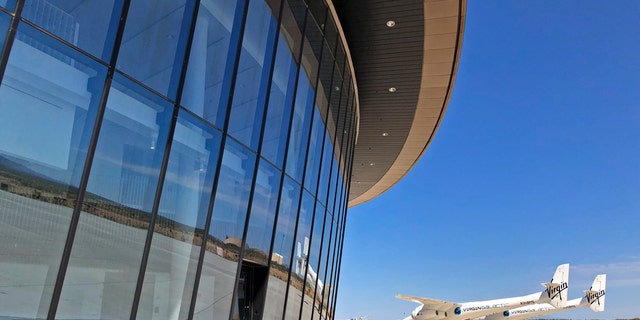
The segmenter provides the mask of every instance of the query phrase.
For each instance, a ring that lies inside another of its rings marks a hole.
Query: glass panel
[[[11,20],[11,17],[3,12],[0,11],[0,48],[4,47],[4,43],[8,29],[9,24]]]
[[[216,192],[216,197],[211,226],[211,235],[219,241],[226,241],[225,244],[232,244],[239,248],[239,240],[242,239],[255,162],[255,155],[245,148],[233,140],[227,139],[218,186]],[[232,250],[236,253],[238,248],[227,248],[227,250]]]
[[[323,47],[322,61],[320,65],[318,86],[316,90],[316,107],[319,108],[323,121],[327,121],[327,116],[329,101],[330,97],[334,94],[339,94],[340,88],[339,86],[333,86],[332,83],[333,79],[334,61],[329,49],[326,43],[324,43]],[[330,122],[325,125],[331,128],[336,128],[331,117]]]
[[[327,8],[323,1],[321,0],[311,0],[309,4],[309,9],[314,19],[317,23],[318,25],[322,25],[325,23],[325,19]]]
[[[330,14],[329,16],[326,20],[324,34],[325,32],[325,40],[329,47],[331,51],[331,55],[335,57],[335,50],[336,42],[340,41],[336,25],[333,18]]]
[[[301,319],[311,319],[312,315],[311,314],[317,310],[319,306],[319,301],[315,301],[315,293],[318,286],[318,281],[319,261],[322,238],[322,234],[324,225],[325,210],[320,203],[316,201],[316,207],[313,220],[311,242],[308,254],[308,266],[306,269],[306,286],[304,292],[304,300]],[[321,281],[319,286],[322,286]]]
[[[344,125],[342,129],[343,135],[341,139],[339,144],[340,150],[340,159],[339,166],[342,171],[346,170],[346,161],[350,161],[349,158],[348,147],[350,142],[352,130],[352,121],[354,114],[352,106],[350,103],[353,100],[349,99],[350,95],[346,93],[351,92],[350,87],[350,78],[344,82],[345,93],[341,100],[341,115],[343,115],[344,113],[345,121]]]
[[[92,132],[106,74],[106,68],[81,55],[76,51],[23,24],[19,27],[0,89],[0,184],[0,285],[3,293],[0,299],[0,318],[46,318],[70,222]],[[7,22],[5,14],[0,14],[5,28]]]
[[[310,79],[315,79],[317,75],[317,71],[319,67],[319,63],[322,49],[324,41],[323,40],[324,38],[320,24],[324,24],[324,21],[318,23],[313,19],[311,15],[307,15],[307,20],[305,32],[305,45],[309,45],[311,48],[311,52],[313,56],[306,57],[309,61],[304,61],[305,57],[303,57],[303,64],[308,63],[310,64],[307,67]]]
[[[244,0],[240,3],[236,0],[226,0],[224,1],[201,1],[192,43],[182,99],[181,104],[196,114],[216,125],[220,128],[224,127],[225,118],[231,83],[231,77],[236,59],[236,51],[242,14],[244,9]]]
[[[221,138],[221,133],[197,119],[187,112],[181,111],[179,116],[174,135],[156,223],[137,315],[137,319],[187,319],[195,280],[195,274],[199,256],[218,158]]]
[[[288,134],[291,109],[296,78],[297,66],[293,52],[297,53],[299,49],[290,49],[286,40],[282,29],[278,41],[278,46],[270,94],[266,120],[261,154],[279,167],[283,168],[284,155]]]
[[[118,59],[118,68],[143,83],[171,99],[175,99],[177,84],[181,70],[186,41],[190,28],[192,13],[191,5],[185,7],[185,0],[133,0],[129,10]]]
[[[326,204],[329,186],[330,176],[332,166],[333,144],[330,136],[328,132],[325,132],[325,139],[323,148],[322,159],[322,165],[320,171],[320,182],[319,182],[317,198],[321,203]]]
[[[300,197],[300,187],[288,177],[285,176],[282,189],[276,231],[272,248],[270,275],[268,282],[267,294],[263,319],[268,320],[282,320],[284,312],[284,302],[288,276],[289,276],[291,263],[291,255],[293,248],[295,227],[298,208],[298,204]]]
[[[325,216],[325,225],[323,233],[323,240],[320,261],[318,284],[316,290],[315,303],[318,304],[315,311],[320,313],[321,315],[325,315],[326,313],[327,296],[332,287],[327,284],[327,270],[329,266],[329,261],[330,259],[329,255],[331,251],[328,249],[332,246],[333,220],[333,216],[327,213]],[[316,319],[315,315],[313,319]]]
[[[325,302],[326,309],[326,318],[333,317],[334,308],[334,301],[336,294],[335,285],[337,281],[337,275],[338,251],[337,249],[339,245],[339,239],[336,239],[331,259],[332,259],[331,264],[331,271],[329,277],[329,283],[331,287],[327,295],[327,298]],[[339,233],[340,228],[338,223],[336,233]]]
[[[0,0],[0,7],[3,7],[11,11],[15,10],[16,0]]]
[[[285,318],[290,319],[298,319],[301,308],[303,287],[305,280],[308,259],[309,257],[310,234],[315,202],[313,197],[306,191],[303,194],[297,228],[296,240],[294,244],[294,260],[292,264],[292,270],[290,279],[288,292]]]
[[[172,115],[172,108],[170,104],[117,74],[110,90],[85,196],[59,304],[56,318],[83,318],[120,319],[129,317],[143,250],[155,196]]]
[[[316,193],[320,170],[322,150],[323,148],[324,129],[324,124],[319,111],[318,108],[314,108],[313,125],[311,130],[311,134],[307,159],[305,179],[305,188],[311,192],[314,196]]]
[[[305,159],[309,134],[313,104],[314,94],[313,88],[305,75],[304,71],[300,69],[300,73],[298,81],[297,90],[292,121],[286,167],[286,172],[297,181],[302,181],[302,177],[305,164]]]
[[[112,53],[114,41],[122,9],[122,0],[85,1],[77,0],[72,1],[66,0],[29,0],[24,2],[22,17],[38,25],[57,36],[105,61],[109,61]]]
[[[249,5],[240,59],[229,122],[228,133],[252,149],[257,150],[262,124],[268,85],[277,26],[277,18],[272,13],[271,9],[264,0],[252,0]],[[274,8],[275,13],[279,12],[278,8]]]
[[[340,75],[344,75],[344,70],[347,66],[346,61],[346,54],[343,47],[342,41],[339,38],[336,43],[336,49],[335,56],[336,64],[339,69],[340,73]]]
[[[331,165],[331,176],[329,184],[329,192],[328,196],[327,205],[328,207],[334,206],[334,202],[336,194],[336,190],[337,184],[342,182],[338,179],[338,164],[335,157],[333,157],[333,162]]]
[[[257,175],[249,223],[249,227],[246,242],[247,246],[244,253],[244,259],[253,262],[263,265],[267,265],[270,246],[272,240],[273,228],[275,221],[278,195],[281,179],[281,172],[264,160],[261,160]]]
[[[334,89],[335,94],[331,94],[330,105],[330,112],[332,117],[332,121],[334,126],[330,128],[330,134],[336,146],[340,145],[341,141],[342,134],[344,133],[344,124],[345,118],[344,116],[346,108],[341,108],[341,102],[346,100],[342,97],[347,95],[347,91],[344,90],[344,83],[339,73],[337,66],[334,65],[333,77],[333,81],[332,86]]]
[[[216,193],[210,229],[206,246],[207,250],[200,280],[198,296],[196,302],[195,319],[228,319],[230,313],[234,283],[242,238],[244,229],[255,163],[255,155],[235,141],[227,137]]]

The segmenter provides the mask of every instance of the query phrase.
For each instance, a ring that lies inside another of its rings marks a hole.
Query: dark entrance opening
[[[239,320],[261,320],[262,318],[267,287],[268,267],[243,260],[237,289],[237,301],[239,317]]]

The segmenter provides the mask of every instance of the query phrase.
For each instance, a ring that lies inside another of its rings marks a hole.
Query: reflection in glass
[[[300,195],[300,186],[295,183],[289,177],[285,176],[283,183],[277,222],[272,249],[270,275],[268,283],[267,294],[263,319],[268,320],[281,320],[284,313],[285,294],[292,260],[291,254],[294,242],[294,235]]]
[[[335,274],[336,266],[335,266],[337,259],[338,243],[339,239],[337,238],[340,231],[339,226],[338,219],[336,215],[333,216],[332,227],[331,244],[329,248],[328,266],[325,284],[326,283],[324,298],[325,298],[323,305],[323,314],[327,318],[332,317],[333,310],[332,309],[332,300],[335,294],[335,283],[336,279]]]
[[[268,261],[268,256],[276,213],[276,209],[281,177],[281,172],[264,160],[261,160],[258,170],[250,215],[248,233],[246,239],[246,247],[244,253],[244,259],[262,265],[267,265]]]
[[[0,285],[2,293],[0,300],[0,317],[19,318],[46,318],[73,210],[78,194],[78,189],[107,69],[82,55],[24,24],[18,30],[0,89],[0,179]],[[5,31],[8,22],[4,13],[0,13],[0,22]],[[61,57],[75,63],[71,64],[60,61]]]
[[[13,11],[15,8],[16,0],[0,0],[0,7],[3,7],[11,11]]]
[[[186,0],[133,0],[130,6],[118,58],[118,68],[144,84],[165,95],[171,99],[175,99],[177,84],[182,65],[182,56],[185,50],[187,33],[190,28],[192,14],[190,6],[185,6]]]
[[[333,155],[334,150],[332,141],[330,136],[328,132],[325,132],[325,138],[322,155],[322,165],[320,169],[320,180],[318,188],[317,198],[322,204],[326,204],[328,193],[330,176],[331,172]],[[331,208],[331,205],[326,207]]]
[[[322,146],[325,129],[323,120],[320,115],[318,108],[314,108],[313,124],[311,129],[311,133],[307,158],[305,180],[304,187],[315,195],[317,188],[318,180],[320,172]]]
[[[263,318],[270,320],[326,315],[331,317],[338,274],[346,197],[353,122],[351,114],[354,99],[347,68],[343,83],[332,56],[338,36],[334,26],[325,43],[320,30],[327,10],[323,1],[237,0],[103,0],[23,0],[24,9],[10,53],[0,90],[0,318],[47,318],[56,279],[62,287],[56,318],[77,319],[124,319],[131,317],[133,301],[140,302],[134,312],[138,319],[186,319],[191,305],[195,305],[195,319],[230,319],[233,291],[239,303],[266,302]],[[242,296],[238,259],[242,251],[243,267],[264,280],[268,276],[267,295]],[[0,44],[4,46],[16,0],[0,0]],[[120,22],[124,27],[114,78],[105,80]],[[188,68],[180,107],[174,103],[180,73],[185,61]],[[64,252],[70,254],[65,279],[58,274]],[[182,56],[192,35],[193,41],[188,61]],[[149,250],[144,271],[140,268],[145,244]],[[64,248],[71,227],[73,246]],[[124,3],[130,4],[127,17],[121,17]],[[142,285],[140,297],[133,297],[138,282]],[[199,4],[197,21],[193,22],[195,5]],[[319,64],[317,53],[326,53]]]
[[[327,282],[327,270],[329,267],[329,261],[330,259],[329,254],[331,253],[330,249],[332,245],[333,237],[332,239],[334,221],[333,216],[327,213],[325,217],[322,246],[320,257],[320,265],[318,275],[318,284],[316,288],[315,299],[315,303],[319,304],[313,312],[318,312],[322,315],[326,314],[327,295],[331,289],[331,285]],[[313,319],[316,319],[315,315]]]
[[[306,269],[306,283],[304,293],[304,302],[302,305],[302,314],[301,318],[306,319],[311,319],[311,314],[319,309],[320,301],[316,299],[315,294],[317,289],[321,290],[324,285],[322,281],[319,278],[319,264],[322,241],[323,240],[322,235],[324,224],[325,210],[319,202],[316,202],[315,214],[314,215],[310,243],[308,258],[308,265]]]
[[[278,41],[278,45],[270,95],[265,125],[261,155],[266,158],[281,168],[283,167],[286,144],[288,135],[289,123],[294,94],[294,88],[296,79],[297,65],[294,59],[291,51],[285,39],[285,34],[281,31]],[[299,49],[295,49],[296,54]]]
[[[229,252],[224,256],[237,258],[240,240],[242,239],[248,204],[255,162],[255,155],[232,139],[227,139],[224,155],[222,159],[222,163],[213,212],[210,234],[218,241],[224,242],[233,253]]]
[[[206,246],[207,250],[201,276],[194,315],[196,319],[228,319],[231,307],[234,282],[246,218],[255,162],[255,155],[234,140],[227,138],[217,187],[210,229]]]
[[[313,197],[306,191],[303,194],[298,221],[296,239],[294,245],[294,255],[293,268],[289,282],[289,286],[287,299],[286,312],[285,316],[288,318],[298,318],[300,311],[303,296],[302,294],[309,257],[310,234],[315,202]]]
[[[196,114],[214,124],[220,128],[224,127],[231,77],[236,59],[235,47],[239,39],[240,27],[244,0],[240,3],[236,0],[226,0],[222,1],[201,1],[199,6],[198,15],[194,32],[181,104]]]
[[[4,42],[8,29],[9,22],[10,24],[11,17],[3,12],[0,11],[0,48],[4,46]]]
[[[336,195],[336,189],[337,185],[340,181],[339,177],[338,176],[338,165],[335,155],[332,160],[333,161],[330,167],[331,171],[330,176],[331,176],[330,181],[328,196],[328,199],[326,205],[329,207],[333,207]]]
[[[122,0],[80,1],[56,0],[29,0],[24,2],[22,17],[36,24],[59,37],[105,61],[109,61],[113,48],[113,44],[122,8]]]
[[[291,127],[289,144],[287,156],[286,168],[286,172],[290,175],[297,181],[302,181],[305,164],[305,157],[307,149],[313,104],[314,92],[304,70],[300,69],[300,73],[298,81],[297,90]]]
[[[174,135],[157,218],[139,306],[137,314],[137,319],[187,319],[195,278],[195,274],[199,256],[217,163],[221,137],[221,133],[209,126],[205,125],[187,112],[181,111],[179,116]]]
[[[277,26],[277,17],[273,16],[271,9],[264,0],[255,0],[250,1],[244,33],[242,46],[229,122],[228,133],[252,149],[257,150],[266,100],[274,43]],[[278,8],[274,8],[274,12],[278,12]]]
[[[121,76],[116,75],[109,93],[104,117],[97,145],[72,251],[56,316],[60,318],[103,318],[120,319],[129,317],[143,250],[158,182],[160,168],[165,149],[172,112],[172,106]]]

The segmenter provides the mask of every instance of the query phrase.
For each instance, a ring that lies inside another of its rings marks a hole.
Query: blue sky
[[[587,310],[567,311],[550,317],[581,319],[640,318],[640,1],[508,1],[470,0],[468,6],[462,53],[453,94],[441,126],[424,156],[408,175],[389,191],[368,203],[349,209],[336,316],[337,320],[366,315],[368,320],[403,319],[417,304],[393,298],[398,293],[462,302],[522,295],[539,291],[541,282],[549,281],[558,264],[571,263],[569,299],[579,298],[598,273],[607,273],[606,311],[597,314]]]

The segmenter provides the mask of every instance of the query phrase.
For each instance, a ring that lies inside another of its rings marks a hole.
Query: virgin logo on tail
[[[601,290],[596,292],[590,293],[587,294],[587,299],[590,304],[592,304],[597,301],[599,300],[599,298],[605,295],[605,291],[603,290]]]
[[[547,289],[549,297],[552,299],[559,295],[560,293],[568,288],[568,283],[566,282],[562,282],[561,284],[555,287]]]

